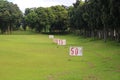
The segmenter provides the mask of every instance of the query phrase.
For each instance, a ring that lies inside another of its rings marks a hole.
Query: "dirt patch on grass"
[[[63,76],[64,76],[71,73],[72,72],[59,72],[61,73],[51,74],[47,76],[47,80],[57,80],[58,77]]]
[[[112,57],[103,57],[102,59],[102,63],[106,63],[111,61],[112,59]]]
[[[52,75],[48,75],[47,78],[47,80],[55,80],[55,77]]]
[[[95,64],[91,62],[87,62],[88,66],[91,68],[95,68]]]
[[[116,68],[115,72],[120,72],[120,66],[119,64]]]
[[[97,57],[103,57],[101,54],[97,53],[95,53]]]
[[[82,79],[85,80],[101,80],[99,79],[98,78],[96,75],[89,75],[87,76],[86,76]]]

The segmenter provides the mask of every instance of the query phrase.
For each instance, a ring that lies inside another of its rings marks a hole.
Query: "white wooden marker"
[[[59,39],[54,38],[53,41],[53,42],[58,44]]]
[[[64,39],[59,39],[57,44],[60,45],[66,45],[66,40]]]
[[[49,38],[52,39],[54,38],[54,35],[49,35]]]
[[[61,40],[63,41],[63,44],[61,45],[66,45],[66,39]]]
[[[83,55],[82,52],[82,47],[70,47],[70,50],[69,55],[74,56],[82,56]]]

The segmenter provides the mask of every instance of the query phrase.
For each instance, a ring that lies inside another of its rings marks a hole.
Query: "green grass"
[[[100,40],[93,41],[90,39],[84,39],[84,38],[72,35],[63,35],[65,36],[59,35],[54,36],[57,38],[66,39],[67,41],[67,45],[65,46],[58,46],[52,42],[52,39],[49,39],[48,36],[49,35],[37,34],[30,32],[22,32],[22,34],[23,35],[0,35],[0,80],[120,80],[120,44],[115,42],[111,42],[109,41],[106,43]],[[83,56],[81,57],[73,57],[69,56],[69,47],[71,46],[82,46],[83,48]],[[21,31],[17,32],[12,33],[14,34],[20,34],[21,32]]]

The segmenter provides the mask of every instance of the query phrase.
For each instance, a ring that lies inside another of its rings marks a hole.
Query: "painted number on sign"
[[[60,45],[66,45],[66,40],[64,38],[63,40],[59,39],[57,44]]]
[[[82,47],[70,47],[70,55],[73,56],[82,56]]]

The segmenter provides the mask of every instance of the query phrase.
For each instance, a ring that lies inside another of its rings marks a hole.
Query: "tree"
[[[57,5],[59,6],[52,6],[51,8],[54,15],[54,22],[52,22],[50,29],[50,31],[55,32],[65,32],[65,31],[67,28],[68,14],[68,12],[65,6],[61,6]]]
[[[30,28],[33,29],[34,29],[38,32],[48,32],[49,29],[51,33],[52,32],[64,32],[67,28],[68,16],[68,12],[65,6],[54,6],[46,8],[41,7],[28,9],[28,7],[25,11],[25,21]]]
[[[105,43],[108,38],[110,39],[113,39],[119,41],[120,41],[120,26],[119,28],[120,24],[119,22],[120,20],[120,16],[117,14],[120,14],[120,1],[118,0],[84,0],[86,1],[82,4],[81,0],[76,0],[76,3],[72,4],[74,5],[69,12],[69,15],[71,27],[72,30],[79,30],[81,35],[83,35],[87,37],[94,37],[94,38],[96,37],[100,39],[104,39]]]
[[[0,25],[1,33],[8,32],[6,33],[11,33],[11,32],[14,27],[12,26],[19,24],[21,20],[22,16],[22,12],[20,10],[17,5],[7,1],[2,0],[4,1],[0,1],[0,21],[3,23],[0,23]]]

